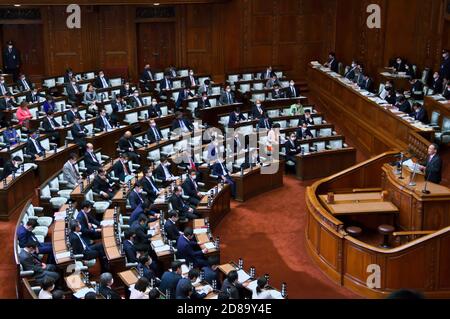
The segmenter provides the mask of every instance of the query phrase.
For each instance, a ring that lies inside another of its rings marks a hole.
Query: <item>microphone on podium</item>
[[[432,174],[428,174],[428,176],[427,176],[425,181],[424,188],[422,191],[423,194],[427,194],[428,195],[432,193],[427,189],[427,188],[429,180],[429,178],[431,175]],[[426,174],[426,169],[425,171],[425,176]]]

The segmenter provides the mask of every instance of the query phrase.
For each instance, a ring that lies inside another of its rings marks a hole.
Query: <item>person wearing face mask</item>
[[[86,169],[86,175],[90,175],[102,167],[102,165],[94,152],[94,148],[93,144],[89,143],[86,146],[86,152],[84,156],[84,160]]]
[[[255,119],[257,119],[260,120],[264,113],[264,109],[262,105],[260,100],[256,100],[256,101],[252,108],[252,117]]]
[[[182,106],[183,102],[184,101],[195,96],[191,91],[189,88],[183,88],[179,93],[177,100],[175,104],[175,111],[179,111],[182,110]]]
[[[27,141],[26,149],[25,151],[27,155],[31,156],[33,160],[34,160],[36,156],[42,156],[44,152],[45,151],[40,142],[38,139],[39,138],[39,134],[34,131],[30,131],[29,133],[29,137]]]
[[[110,84],[109,80],[104,74],[103,70],[100,70],[98,74],[98,77],[95,79],[94,84],[95,88],[99,89],[103,88],[107,88],[110,87]]]
[[[183,183],[182,186],[183,192],[184,190],[184,195],[188,196],[189,198],[189,203],[195,206],[197,206],[199,203],[203,195],[200,191],[200,188],[197,182],[197,172],[195,171],[190,171],[188,177]]]
[[[212,92],[211,81],[208,79],[206,79],[203,84],[199,87],[198,92],[199,95],[202,95],[205,91],[208,96],[212,94]]]
[[[306,139],[310,139],[314,138],[314,137],[307,125],[306,122],[303,122],[302,125],[302,127],[298,129],[296,133],[297,137],[297,139],[301,140]]]
[[[42,111],[45,113],[51,112],[55,112],[56,110],[56,105],[53,96],[49,95],[47,95],[45,100],[42,106]]]
[[[182,196],[183,195],[183,191],[182,187],[176,185],[173,195],[169,198],[169,202],[174,210],[178,211],[180,215],[181,218],[194,219],[198,219],[199,215],[195,209],[191,206],[186,203]]]
[[[74,76],[75,78],[75,75],[72,69],[71,68],[67,68],[69,69],[66,69],[64,76],[64,82],[65,84],[70,83],[71,80]]]
[[[416,100],[423,100],[424,96],[424,86],[421,80],[413,78],[410,82],[411,86],[411,97]]]
[[[58,131],[58,129],[61,125],[55,120],[53,116],[53,112],[47,112],[46,116],[42,122],[42,127],[44,131],[44,132],[52,141],[54,143],[58,144],[60,135]]]
[[[109,117],[105,109],[102,109],[102,110],[99,115],[96,119],[95,124],[95,128],[101,131],[110,131],[112,128],[112,126],[110,122]]]
[[[410,102],[406,99],[404,95],[401,95],[398,99],[397,104],[396,102],[395,106],[398,110],[398,111],[408,114],[412,113],[411,112],[411,106]]]
[[[273,89],[275,85],[281,86],[280,85],[280,83],[275,73],[266,83],[266,88],[269,89]]]
[[[7,128],[3,131],[3,141],[6,145],[13,146],[19,143],[20,141],[20,139],[16,130],[12,125],[11,122],[7,122],[6,125]]]
[[[131,87],[131,86],[129,82],[127,82],[121,87],[120,91],[120,95],[124,97],[132,96],[134,92],[134,91]]]
[[[23,162],[22,158],[18,157],[20,156],[15,156],[10,160],[6,161],[3,168],[3,172],[0,176],[0,180],[2,180],[15,173],[19,170],[20,166]]]
[[[130,97],[129,102],[133,108],[141,107],[144,106],[144,103],[141,97],[140,96],[139,92],[137,89],[133,91],[133,95]]]
[[[2,76],[0,76],[0,96],[10,96],[12,95],[9,89],[7,84],[6,83],[5,78]]]
[[[67,162],[64,164],[63,168],[63,172],[64,180],[67,181],[67,187],[71,189],[75,188],[82,180],[77,167],[76,164],[77,160],[77,156],[75,153],[71,153],[69,158]]]
[[[20,67],[21,65],[21,55],[18,49],[15,48],[12,41],[8,41],[7,45],[4,49],[3,52],[3,56],[4,72],[8,74],[13,74],[13,80],[17,82]]]
[[[143,190],[147,193],[147,198],[149,202],[153,203],[158,197],[162,192],[158,187],[153,177],[153,169],[150,167],[145,167],[143,171],[144,176],[139,182],[142,186]]]
[[[194,75],[194,71],[193,70],[189,70],[189,75],[185,80],[185,84],[184,82],[185,87],[191,89],[195,89],[199,84],[197,79],[196,79]]]
[[[115,162],[112,169],[113,169],[116,179],[117,177],[121,183],[125,182],[130,179],[132,177],[128,163],[128,156],[125,154],[121,154],[119,160]]]
[[[177,178],[171,173],[170,168],[171,165],[167,157],[162,157],[160,163],[157,167],[154,172],[156,178],[164,182],[165,186],[166,185],[177,179]]]
[[[23,92],[30,91],[34,89],[34,84],[29,81],[26,77],[23,73],[19,75],[19,79],[17,83],[17,87],[18,86],[20,91]]]
[[[443,91],[443,80],[438,72],[435,72],[433,76],[433,79],[431,87],[433,91],[433,94],[441,94]]]
[[[45,96],[44,94],[39,92],[38,89],[34,88],[34,89],[27,93],[26,97],[26,101],[29,103],[36,103],[40,102],[42,98],[45,98]]]
[[[344,76],[345,76],[348,80],[353,81],[356,75],[357,64],[356,61],[352,61],[352,63],[350,67],[348,67],[348,69]]]
[[[393,63],[393,67],[395,71],[396,72],[405,72],[406,70],[406,65],[404,61],[399,57],[398,56],[395,60],[395,62]]]
[[[141,141],[137,139],[132,135],[131,131],[126,131],[128,132],[125,132],[123,137],[119,139],[118,146],[121,152],[126,153],[129,159],[134,163],[138,163],[139,161],[140,156],[137,154],[136,149],[136,144],[139,144],[141,148],[144,144]]]
[[[149,64],[146,64],[142,73],[141,74],[140,78],[140,82],[144,88],[147,92],[151,90],[151,84],[150,82],[154,80],[154,77]]]
[[[218,181],[220,182],[222,181],[226,184],[230,185],[232,197],[235,198],[236,196],[236,185],[234,181],[230,175],[229,171],[224,161],[220,159],[217,159],[212,166],[212,175],[214,175],[218,177]]]
[[[324,66],[329,68],[332,71],[338,73],[339,65],[339,64],[336,58],[336,54],[334,52],[330,52],[328,57],[328,61],[324,64]]]
[[[114,196],[114,192],[110,181],[107,176],[106,171],[102,169],[99,169],[97,175],[94,179],[92,188],[93,192],[94,192],[100,195],[103,199],[107,200],[111,200]]]
[[[205,92],[203,92],[198,102],[197,107],[195,110],[195,115],[197,118],[201,118],[201,113],[200,111],[206,108],[210,108],[211,106],[211,104],[207,93]]]
[[[162,116],[162,111],[160,106],[156,98],[153,98],[152,101],[151,105],[148,110],[148,117],[151,118],[158,118]]]
[[[15,108],[18,105],[14,102],[14,98],[10,96],[6,95],[0,98],[0,124],[4,124],[4,112],[1,112]],[[22,102],[21,106],[24,105],[24,107],[19,107],[16,112],[17,119],[19,120],[19,124],[22,125],[26,120],[26,126],[28,126],[28,120],[32,118],[31,114],[28,109],[27,104],[26,102]]]
[[[22,248],[19,254],[19,261],[22,266],[24,271],[33,271],[33,279],[39,284],[43,282],[46,278],[50,278],[56,281],[60,278],[60,276],[55,265],[43,263],[41,259],[39,258],[38,254],[37,244],[33,241],[29,241],[31,242],[26,243],[24,248]]]
[[[233,128],[236,123],[241,123],[239,122],[243,121],[247,120],[245,116],[241,113],[240,108],[236,108],[229,116],[228,126],[229,128]]]
[[[267,80],[273,77],[276,74],[273,71],[272,66],[269,66],[266,70],[261,73],[262,75],[262,77],[260,78]]]
[[[182,112],[178,112],[176,118],[172,123],[171,131],[174,132],[180,130],[184,133],[193,132],[194,128],[192,123],[187,119],[184,117]]]
[[[298,143],[296,133],[291,133],[288,140],[285,143],[285,157],[286,161],[289,161],[295,164],[296,162],[296,157],[300,152],[300,147]]]
[[[219,103],[222,105],[227,105],[234,104],[235,102],[235,98],[234,94],[231,90],[231,86],[227,85],[219,100]]]
[[[114,125],[118,125],[119,123],[118,111],[119,112],[121,112],[127,109],[127,104],[124,100],[122,95],[121,94],[117,94],[114,100],[112,100],[111,105],[113,111],[111,114],[111,121]]]
[[[422,123],[427,124],[428,122],[428,116],[426,111],[422,106],[422,105],[418,103],[414,103],[413,106],[413,111],[410,115],[410,117],[414,118],[414,120],[422,122]]]
[[[80,93],[81,95],[81,89],[78,85],[75,78],[71,78],[70,81],[71,82],[66,83],[65,87],[66,89],[67,95],[70,103],[77,103],[78,99],[77,97]]]
[[[160,82],[160,90],[163,91],[171,90],[173,88],[173,84],[171,79],[170,78],[170,74],[166,73],[165,73],[164,77]]]
[[[93,216],[92,209],[92,203],[85,201],[80,205],[80,209],[77,214],[76,219],[78,221],[80,228],[79,232],[80,232],[83,239],[87,241],[92,240],[101,239],[101,225],[99,221]]]
[[[445,50],[443,50],[442,57],[443,59],[440,67],[440,71],[439,72],[441,77],[444,78],[450,79],[450,55],[449,51]]]
[[[163,136],[154,119],[150,119],[150,124],[149,128],[147,132],[147,139],[148,139],[150,143],[154,143],[163,139]]]
[[[112,289],[112,287],[114,283],[114,281],[113,277],[111,273],[102,273],[100,277],[99,293],[106,299],[122,299],[118,293]]]
[[[291,98],[296,98],[300,96],[300,91],[295,86],[295,82],[292,80],[291,80],[288,88],[285,89],[286,93],[286,97]]]
[[[272,99],[280,99],[285,98],[285,93],[281,90],[279,85],[275,84],[272,91]]]
[[[130,193],[128,197],[128,201],[130,205],[132,210],[135,210],[138,206],[143,204],[144,202],[144,196],[142,193],[143,189],[142,185],[138,182],[137,182],[134,187],[134,188]]]

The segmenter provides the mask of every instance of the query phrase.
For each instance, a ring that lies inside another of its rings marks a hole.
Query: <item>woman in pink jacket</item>
[[[29,128],[29,121],[32,117],[32,115],[29,109],[28,110],[28,106],[27,102],[23,101],[18,108],[16,114],[16,116],[19,122],[19,126],[20,125],[23,127]]]

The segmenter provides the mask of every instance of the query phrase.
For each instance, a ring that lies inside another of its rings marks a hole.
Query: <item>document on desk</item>
[[[403,163],[403,166],[405,166],[409,168],[412,172],[421,173],[421,171],[418,166],[419,166],[416,162],[415,164],[411,158]]]
[[[83,288],[79,290],[75,293],[73,295],[78,299],[83,299],[87,293],[92,292],[96,293],[95,292],[95,290],[91,288],[86,287],[84,288]]]
[[[169,245],[165,245],[163,246],[159,246],[161,247],[154,248],[155,253],[158,253],[168,251],[170,250],[170,246]]]
[[[71,254],[70,255],[70,251],[67,252],[57,253],[55,256],[56,259],[61,259],[70,258]]]
[[[215,244],[211,242],[208,242],[204,244],[205,248],[209,250],[212,250],[216,248]]]
[[[241,283],[243,283],[247,281],[251,278],[250,275],[247,274],[244,270],[240,269],[239,271],[238,269],[238,281]]]
[[[159,247],[164,246],[164,242],[161,240],[155,240],[157,241],[152,241],[152,243],[151,243],[154,248],[158,248]]]
[[[193,230],[194,234],[200,234],[207,233],[207,228],[198,228]]]
[[[102,221],[101,222],[101,226],[106,227],[115,225],[114,224],[114,220],[104,220]]]

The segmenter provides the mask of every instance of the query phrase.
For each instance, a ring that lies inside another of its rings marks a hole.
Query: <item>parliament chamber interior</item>
[[[216,0],[102,1],[29,0],[0,5],[0,290],[1,299],[426,299],[450,297],[450,0]]]

